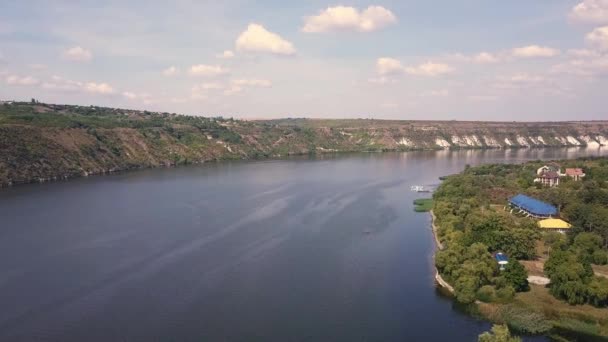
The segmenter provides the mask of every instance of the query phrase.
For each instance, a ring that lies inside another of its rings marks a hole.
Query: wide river
[[[221,163],[169,169],[155,169],[53,183],[26,185],[0,190],[0,341],[424,341],[472,341],[490,325],[457,311],[451,300],[440,295],[435,288],[432,258],[434,247],[428,214],[414,214],[412,200],[422,195],[410,192],[410,185],[437,184],[439,176],[460,172],[465,166],[491,162],[519,163],[528,160],[608,154],[606,149],[525,149],[519,150],[457,151],[363,154],[273,161]]]

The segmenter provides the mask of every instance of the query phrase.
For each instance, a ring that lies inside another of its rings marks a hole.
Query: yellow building
[[[538,224],[539,228],[548,230],[555,231],[562,233],[565,233],[568,229],[572,228],[572,225],[565,221],[560,219],[546,219],[538,222]]]

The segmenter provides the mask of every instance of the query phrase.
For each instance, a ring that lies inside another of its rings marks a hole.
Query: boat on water
[[[430,190],[421,185],[413,185],[415,186],[411,186],[411,191],[417,192],[421,192],[426,193],[431,192]]]

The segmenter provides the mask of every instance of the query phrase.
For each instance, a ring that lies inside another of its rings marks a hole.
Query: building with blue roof
[[[509,263],[508,258],[504,253],[500,252],[499,252],[494,255],[494,256],[496,260],[500,267],[500,270],[504,270],[506,265]]]
[[[518,194],[510,199],[509,203],[512,208],[511,211],[516,210],[529,216],[537,218],[550,218],[557,215],[557,208],[550,204],[522,194]]]

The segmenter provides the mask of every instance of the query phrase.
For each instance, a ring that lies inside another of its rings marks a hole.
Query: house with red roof
[[[573,180],[577,181],[582,180],[583,177],[585,177],[585,173],[584,173],[583,169],[579,168],[566,168],[565,171],[565,176],[568,176],[572,178]]]
[[[533,181],[542,184],[546,186],[553,187],[559,185],[560,176],[558,172],[556,171],[551,170],[547,171],[541,171],[537,176],[537,178]]]

